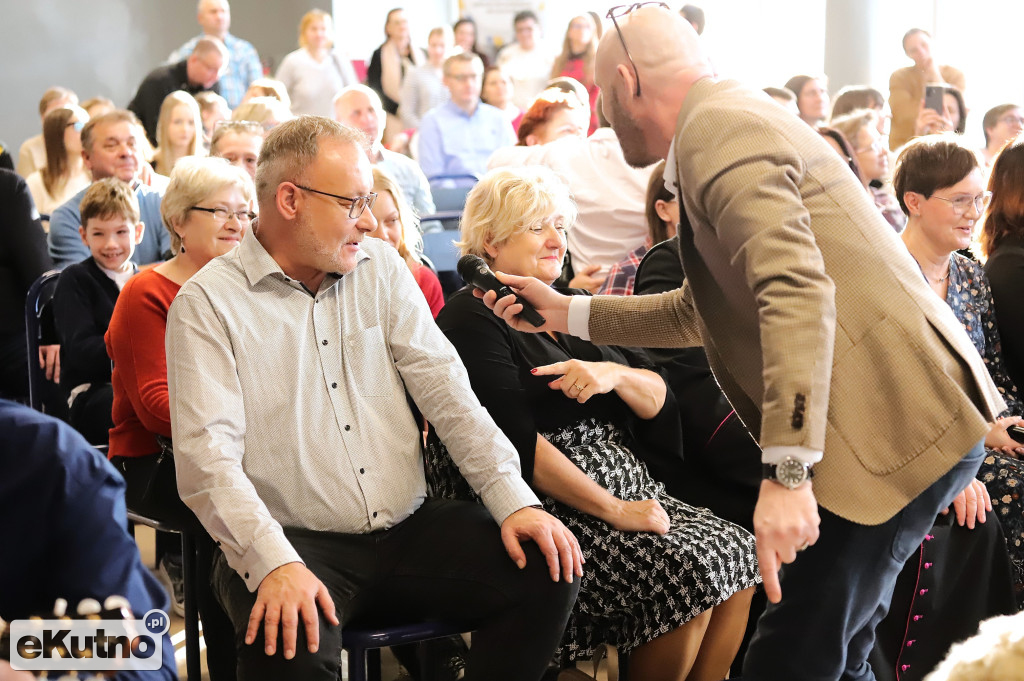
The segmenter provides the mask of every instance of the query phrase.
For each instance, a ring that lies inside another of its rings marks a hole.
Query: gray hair
[[[303,115],[282,123],[271,130],[266,137],[262,146],[256,172],[256,190],[259,203],[264,206],[272,203],[278,187],[282,182],[299,180],[305,171],[317,159],[321,139],[352,144],[365,152],[371,143],[362,131],[321,116]]]
[[[192,208],[214,193],[226,187],[238,188],[247,203],[251,203],[254,193],[251,179],[245,171],[220,158],[191,156],[179,159],[172,170],[168,186],[160,205],[161,216],[165,227],[170,234],[173,252],[177,254],[181,245],[181,240],[174,227],[185,222]]]

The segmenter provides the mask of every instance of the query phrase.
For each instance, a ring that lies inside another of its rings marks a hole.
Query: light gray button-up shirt
[[[286,563],[301,560],[282,532],[282,526],[348,533],[365,533],[389,528],[411,515],[426,498],[420,431],[406,400],[406,390],[436,429],[465,476],[499,523],[516,510],[540,502],[521,477],[517,452],[476,399],[458,355],[436,325],[407,265],[392,247],[377,239],[365,238],[356,268],[344,276],[327,275],[315,296],[285,274],[252,233],[234,251],[211,262],[184,285],[170,308],[166,336],[168,380],[179,493],[224,551],[228,561],[253,592],[269,572]]]

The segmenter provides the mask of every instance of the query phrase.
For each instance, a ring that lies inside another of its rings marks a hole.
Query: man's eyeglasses
[[[368,207],[372,210],[377,194],[373,193],[364,196],[352,197],[346,197],[329,193],[292,183],[298,188],[302,190],[336,199],[350,202],[348,215],[350,219],[358,219]]]
[[[1008,114],[1004,116],[999,119],[999,122],[1004,123],[1008,125],[1015,125],[1020,127],[1024,127],[1024,117],[1017,115]]]
[[[188,210],[200,211],[212,214],[217,222],[225,225],[233,215],[241,225],[249,225],[256,216],[256,214],[248,210],[232,211],[221,207],[215,208],[209,208],[194,206]]]
[[[626,16],[639,8],[649,5],[658,5],[669,10],[669,6],[663,2],[641,2],[628,5],[622,5],[613,7],[607,11],[606,18],[611,18],[621,44],[632,67],[636,78],[635,96],[639,98],[641,94],[641,89],[638,70],[626,44],[620,28],[617,19]]]
[[[972,205],[976,208],[979,214],[983,212],[990,202],[992,197],[992,192],[986,191],[976,196],[961,195],[951,199],[933,195],[931,198],[935,198],[951,204],[955,212],[959,215],[963,215],[969,210]]]

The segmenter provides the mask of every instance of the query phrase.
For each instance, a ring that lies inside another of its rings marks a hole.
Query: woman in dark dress
[[[512,330],[489,311],[467,288],[451,297],[437,321],[459,352],[478,398],[519,451],[523,473],[544,500],[545,508],[559,517],[578,537],[587,562],[579,598],[558,654],[562,663],[588,657],[603,642],[630,652],[630,676],[640,679],[723,679],[742,637],[753,586],[758,580],[753,537],[741,528],[668,496],[657,479],[660,464],[681,456],[678,410],[664,381],[639,350],[596,345],[562,334],[524,334]],[[566,247],[565,232],[577,215],[565,184],[544,167],[492,170],[468,195],[462,223],[462,252],[482,256],[494,269],[554,282],[559,276]],[[471,493],[442,446],[432,437],[427,458],[428,479],[436,495],[464,497]]]
[[[948,134],[916,138],[900,154],[894,175],[894,187],[901,206],[909,219],[901,237],[931,287],[950,307],[962,324],[980,354],[1008,407],[991,429],[985,440],[987,455],[977,476],[988,488],[993,508],[1005,530],[1009,555],[1013,564],[1018,606],[1024,603],[1024,507],[1020,493],[1024,485],[1024,463],[1016,458],[1024,453],[1024,445],[1013,440],[1006,431],[1009,426],[1024,423],[1020,417],[1024,410],[1017,388],[1007,372],[1002,356],[1000,335],[988,279],[978,263],[955,252],[969,246],[974,225],[992,197],[985,187],[977,155],[956,137]]]

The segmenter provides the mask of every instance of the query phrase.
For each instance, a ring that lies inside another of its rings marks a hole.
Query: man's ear
[[[140,244],[143,239],[144,234],[145,230],[145,223],[141,221],[135,225],[135,237],[134,242],[136,245]]]
[[[636,80],[634,72],[626,64],[619,64],[616,68],[616,73],[623,86],[623,92],[627,95],[629,99],[633,99],[636,91]]]
[[[275,195],[275,205],[282,218],[289,220],[293,220],[297,217],[300,199],[298,197],[300,193],[296,186],[291,183],[282,183],[278,185]]]

